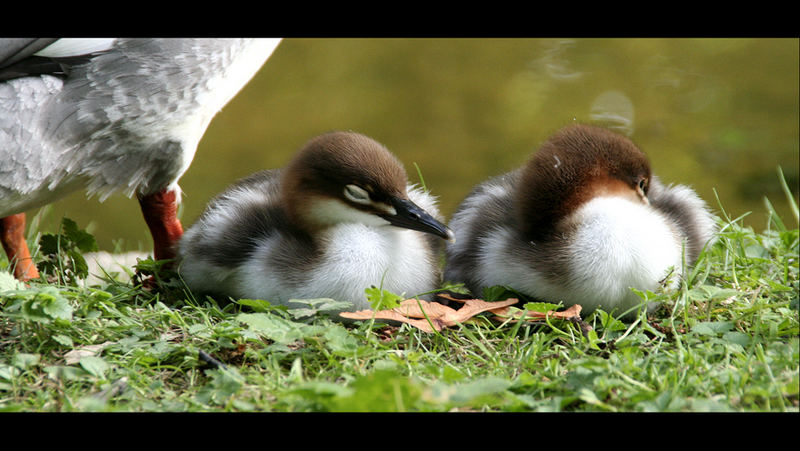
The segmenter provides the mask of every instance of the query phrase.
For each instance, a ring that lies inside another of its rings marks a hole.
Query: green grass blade
[[[786,197],[796,223],[800,226],[800,213],[798,209],[798,204],[791,192],[791,191],[785,178],[781,167],[779,165],[777,169],[782,189]]]

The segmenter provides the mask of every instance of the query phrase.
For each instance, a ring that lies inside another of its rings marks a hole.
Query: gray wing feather
[[[56,41],[58,38],[5,38],[0,40],[0,68],[5,68],[25,59]]]
[[[706,244],[712,244],[715,240],[716,226],[714,218],[705,202],[690,187],[683,185],[664,185],[655,175],[651,181],[648,198],[652,206],[668,217],[675,225],[687,242],[686,256],[688,264],[693,264]]]

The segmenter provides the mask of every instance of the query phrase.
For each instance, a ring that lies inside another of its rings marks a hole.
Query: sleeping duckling
[[[674,285],[686,263],[693,264],[704,246],[714,240],[715,222],[706,205],[693,190],[685,186],[666,186],[652,174],[647,158],[629,139],[602,128],[584,125],[572,125],[561,130],[544,143],[523,167],[479,184],[459,206],[450,223],[457,240],[448,246],[445,280],[464,283],[473,294],[479,295],[484,287],[502,285],[539,300],[581,305],[587,314],[599,308],[621,314],[637,307],[642,301],[630,288],[656,291],[661,284]]]
[[[370,308],[364,290],[374,285],[398,294],[413,296],[436,289],[440,281],[439,256],[445,246],[441,238],[452,240],[452,231],[439,221],[435,197],[409,184],[404,167],[384,146],[365,136],[354,132],[332,132],[315,138],[306,144],[285,169],[261,171],[241,180],[212,200],[197,222],[185,232],[179,246],[180,272],[188,287],[196,292],[240,298],[264,299],[276,304],[290,305],[290,299],[330,298],[352,302],[356,309]]]

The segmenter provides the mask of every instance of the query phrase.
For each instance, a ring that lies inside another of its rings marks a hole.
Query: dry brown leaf
[[[576,304],[563,311],[550,311],[546,312],[525,311],[525,317],[521,320],[528,321],[540,321],[548,318],[567,319],[580,318],[580,313],[582,309],[581,305]],[[498,316],[504,318],[515,317],[511,320],[519,320],[522,313],[522,311],[517,311],[512,314],[510,309],[507,307],[493,312]]]
[[[444,328],[461,323],[482,312],[500,308],[517,303],[518,299],[510,299],[498,302],[488,302],[478,299],[464,300],[465,305],[458,310],[442,304],[415,299],[408,299],[401,302],[399,307],[393,309],[374,311],[370,309],[361,310],[356,312],[341,312],[340,316],[351,319],[369,320],[373,318],[391,320],[407,323],[426,332],[440,331]]]
[[[408,299],[401,302],[399,307],[392,309],[394,311],[408,317],[415,318],[425,318],[426,314],[430,318],[438,318],[445,317],[452,314],[455,310],[443,304],[414,299]]]
[[[441,325],[435,319],[431,318],[432,327],[427,320],[422,320],[410,318],[392,310],[384,310],[374,311],[370,309],[366,309],[354,312],[342,312],[338,314],[345,318],[361,320],[380,319],[391,320],[406,323],[426,332],[432,332],[435,330],[441,330]]]
[[[375,311],[368,309],[352,312],[341,312],[339,315],[345,318],[360,320],[378,319],[391,320],[409,324],[426,332],[440,331],[444,328],[467,322],[476,315],[485,312],[492,313],[501,320],[522,321],[539,321],[549,318],[565,319],[569,320],[580,319],[581,306],[576,304],[563,311],[536,312],[527,311],[524,318],[520,318],[522,311],[511,313],[510,306],[518,302],[517,298],[510,298],[503,301],[490,302],[479,299],[458,299],[446,294],[440,294],[439,297],[465,304],[457,310],[443,304],[415,299],[407,299],[401,302],[399,307],[393,309]]]
[[[517,303],[518,299],[514,298],[510,298],[503,301],[489,302],[478,299],[469,299],[464,302],[465,305],[456,311],[456,317],[459,318],[459,322],[463,322],[467,319],[472,317],[480,313],[488,311],[493,313],[496,311]]]
[[[408,299],[401,302],[399,307],[388,310],[381,310],[375,311],[368,309],[352,312],[341,312],[340,316],[351,319],[369,320],[373,318],[391,320],[406,323],[426,332],[440,331],[444,326],[438,318],[448,315],[448,310],[455,311],[447,306],[437,303],[429,308],[429,302],[415,299]],[[423,310],[428,314],[430,322],[426,319]]]

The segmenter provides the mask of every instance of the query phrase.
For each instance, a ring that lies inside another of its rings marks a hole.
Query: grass
[[[794,209],[794,229],[773,213],[764,232],[756,233],[722,211],[718,243],[704,252],[679,291],[671,293],[641,293],[643,300],[660,302],[657,312],[625,323],[600,310],[584,320],[594,328],[585,335],[576,323],[556,321],[541,325],[473,323],[430,335],[407,326],[387,327],[366,322],[347,325],[333,322],[320,313],[330,306],[321,300],[309,301],[309,309],[290,311],[257,299],[224,304],[187,295],[177,279],[158,280],[154,288],[143,288],[140,282],[121,282],[110,276],[91,287],[81,281],[80,250],[92,248],[90,236],[66,223],[61,232],[43,241],[57,244],[55,257],[36,257],[49,265],[51,283],[40,281],[21,286],[5,274],[0,274],[0,411],[70,412],[79,411],[278,411],[404,411],[427,412],[464,411],[598,411],[626,412],[693,411],[798,412],[798,223],[795,200],[787,194]],[[157,270],[157,263],[149,260],[138,265],[144,274]],[[775,213],[766,198],[765,209]]]

